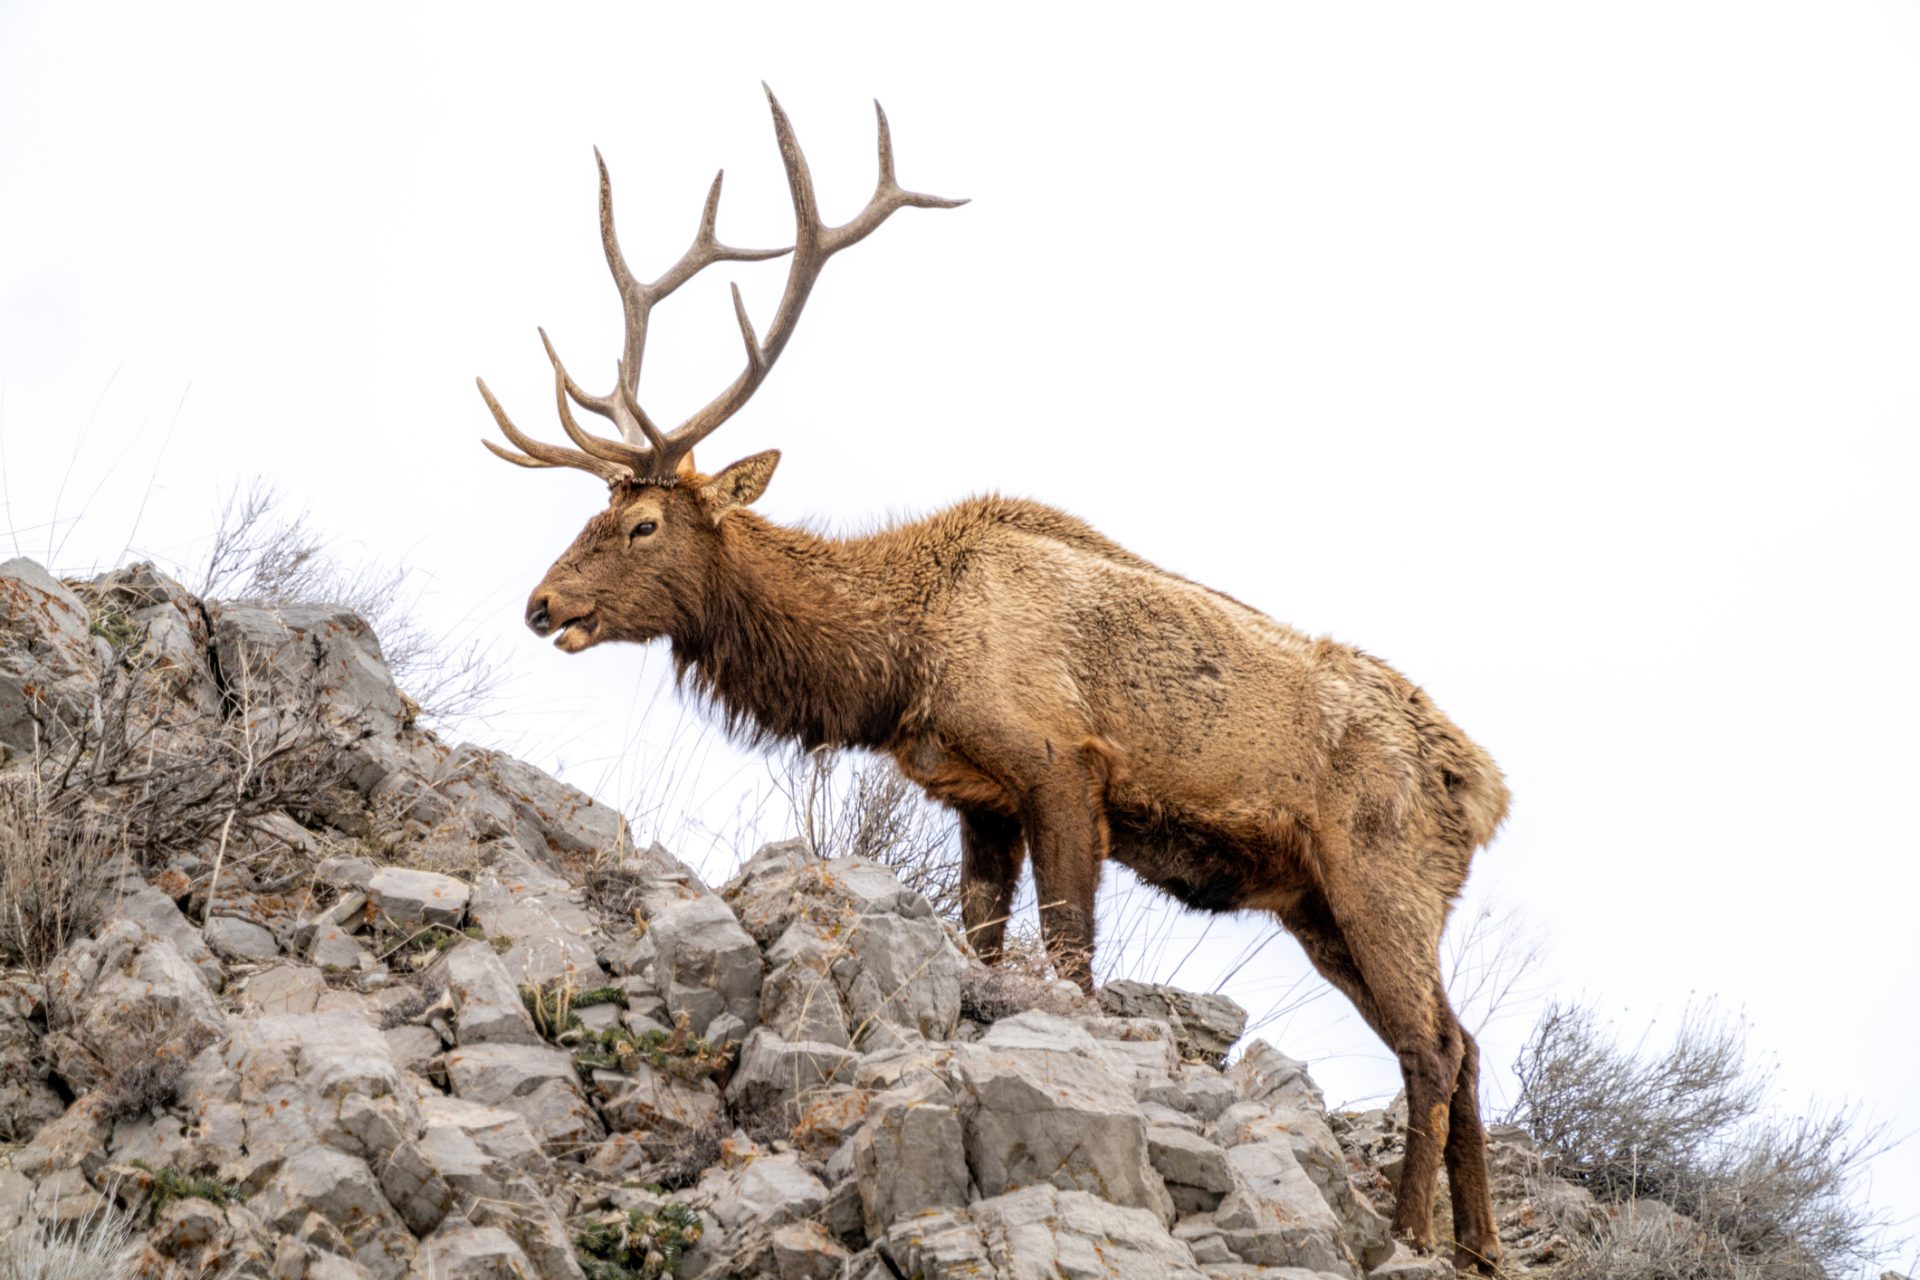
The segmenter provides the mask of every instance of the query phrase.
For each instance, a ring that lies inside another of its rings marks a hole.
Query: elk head
[[[482,441],[496,455],[525,468],[580,468],[601,477],[609,487],[609,507],[592,518],[528,599],[526,623],[568,653],[608,640],[643,641],[675,633],[696,611],[714,569],[724,519],[762,494],[780,457],[776,450],[753,455],[708,476],[693,469],[692,449],[746,403],[784,350],[824,263],[833,254],[865,238],[902,207],[947,208],[967,203],[903,190],[895,180],[888,122],[877,101],[879,176],[873,196],[858,216],[832,228],[821,223],[808,167],[783,109],[768,89],[768,98],[794,207],[797,234],[792,249],[740,249],[719,242],[715,229],[723,172],[712,183],[694,242],[677,263],[648,285],[630,271],[615,237],[610,180],[598,152],[601,232],[606,259],[622,298],[626,336],[614,386],[605,396],[587,393],[570,377],[543,329],[540,335],[553,369],[559,422],[577,449],[543,443],[520,433],[481,379],[478,390],[515,451]],[[662,431],[638,403],[638,383],[651,308],[704,268],[720,261],[759,261],[789,253],[793,255],[783,295],[764,340],[758,338],[735,284],[732,295],[747,366],[720,394],[672,431]],[[573,418],[572,404],[611,420],[619,430],[618,440],[589,433]]]

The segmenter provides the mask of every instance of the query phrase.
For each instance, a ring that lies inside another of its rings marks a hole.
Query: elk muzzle
[[[552,630],[548,599],[544,592],[536,592],[529,601],[525,616],[527,625],[537,635],[546,637]]]

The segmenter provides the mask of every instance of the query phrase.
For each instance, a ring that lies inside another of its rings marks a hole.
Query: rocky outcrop
[[[521,763],[419,730],[360,620],[325,606],[204,605],[146,566],[71,585],[18,560],[0,568],[0,733],[17,779],[40,747],[85,741],[112,681],[135,681],[148,730],[312,736],[298,801],[234,811],[213,828],[180,821],[181,845],[137,848],[99,870],[98,923],[39,968],[0,976],[0,1139],[0,1235],[86,1221],[114,1202],[139,1219],[142,1275],[280,1280],[691,1277],[1345,1277],[1444,1274],[1446,1267],[1396,1251],[1382,1217],[1403,1124],[1392,1115],[1330,1116],[1304,1067],[1261,1041],[1238,1047],[1245,1015],[1224,998],[1117,981],[1093,1002],[1046,987],[1042,1007],[963,1011],[962,989],[982,975],[954,927],[880,865],[819,857],[795,840],[761,848],[716,892],[661,848],[636,849],[619,814]],[[1495,1159],[1512,1185],[1538,1165],[1510,1140]],[[1510,1217],[1512,1238],[1551,1259],[1552,1239]],[[97,812],[142,802],[110,787],[85,799]],[[1574,1222],[1582,1207],[1571,1194],[1552,1220]]]

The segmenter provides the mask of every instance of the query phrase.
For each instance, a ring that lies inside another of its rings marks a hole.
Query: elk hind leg
[[[1454,1264],[1457,1270],[1477,1269],[1490,1274],[1496,1270],[1500,1255],[1500,1242],[1493,1212],[1487,1161],[1486,1137],[1478,1106],[1478,1048],[1475,1039],[1462,1027],[1459,1031],[1463,1052],[1455,1088],[1450,1105],[1449,1129],[1444,1152],[1448,1176],[1454,1228],[1455,1249]],[[1438,993],[1442,1008],[1453,1016],[1445,1001],[1444,991]]]
[[[1350,882],[1326,894],[1329,908],[1368,999],[1355,1004],[1371,1024],[1399,1060],[1406,1091],[1408,1118],[1406,1150],[1392,1224],[1393,1233],[1423,1252],[1433,1249],[1432,1210],[1440,1164],[1451,1137],[1451,1118],[1465,1053],[1464,1037],[1441,992],[1438,960],[1439,910],[1425,912],[1411,894],[1396,904],[1393,893],[1366,892]]]
[[[1012,910],[1018,879],[1025,857],[1022,829],[1016,818],[986,809],[962,809],[959,813],[962,849],[960,892],[963,924],[969,941],[982,962],[995,965],[1001,957],[1006,926]]]

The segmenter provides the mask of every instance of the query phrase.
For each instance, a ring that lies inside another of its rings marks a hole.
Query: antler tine
[[[476,378],[476,385],[502,432],[525,456],[515,454],[498,446],[488,439],[482,441],[492,452],[508,461],[524,467],[568,467],[591,472],[610,484],[631,483],[635,478],[635,469],[622,463],[567,448],[541,443],[519,431],[482,379]]]
[[[933,208],[954,208],[970,203],[966,198],[945,198],[899,188],[895,176],[889,123],[881,103],[875,100],[879,176],[874,196],[859,216],[838,227],[824,231],[828,244],[824,254],[830,254],[850,246],[871,234],[893,212],[904,207]]]
[[[554,370],[556,406],[563,430],[571,440],[587,453],[597,458],[622,465],[637,473],[649,466],[649,452],[620,442],[603,439],[585,431],[573,417],[568,400],[569,395],[578,396],[578,389],[542,327],[538,332]]]
[[[950,199],[902,189],[895,180],[890,128],[884,111],[876,100],[879,175],[873,195],[860,213],[844,224],[827,228],[820,219],[810,172],[787,115],[770,88],[764,84],[794,206],[796,232],[789,278],[764,342],[757,341],[736,287],[734,293],[736,312],[748,350],[748,366],[723,392],[668,435],[666,449],[656,448],[655,475],[670,474],[674,463],[743,406],[784,350],[824,263],[834,254],[866,238],[894,212],[903,207],[950,208],[968,203],[966,199]]]
[[[600,190],[600,219],[604,254],[622,300],[625,338],[615,388],[602,397],[588,394],[569,379],[568,392],[580,406],[617,422],[630,446],[638,448],[657,437],[637,403],[638,382],[651,310],[700,271],[721,261],[762,261],[791,252],[791,248],[749,249],[727,245],[717,238],[717,214],[725,170],[718,172],[710,187],[694,239],[684,255],[650,284],[642,284],[633,274],[619,246],[614,218],[610,176],[602,156],[595,148]]]
[[[578,450],[540,443],[520,433],[481,380],[478,387],[501,429],[520,454],[486,442],[495,454],[524,467],[568,467],[590,471],[614,485],[644,481],[672,485],[679,465],[694,447],[749,400],[785,348],[824,263],[833,254],[867,237],[896,210],[904,207],[951,208],[968,202],[904,190],[896,182],[889,124],[877,101],[878,171],[874,193],[860,213],[844,224],[829,228],[821,221],[807,164],[784,110],[769,88],[767,96],[793,202],[796,231],[792,248],[743,249],[720,242],[715,228],[725,172],[718,173],[710,187],[692,244],[670,268],[648,285],[639,282],[626,261],[615,230],[610,175],[596,147],[602,249],[622,300],[624,340],[613,389],[603,396],[585,392],[570,375],[543,329],[540,336],[554,370],[556,401],[563,429]],[[761,261],[790,253],[794,255],[784,290],[764,342],[758,338],[736,284],[731,292],[746,355],[746,368],[714,399],[670,433],[663,433],[638,403],[638,385],[651,309],[706,267],[722,261]],[[584,430],[574,418],[568,401],[616,423],[621,439],[606,439]]]

